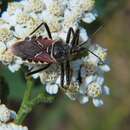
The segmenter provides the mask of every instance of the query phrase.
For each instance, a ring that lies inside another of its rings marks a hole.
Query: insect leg
[[[64,87],[64,63],[61,63],[60,67],[61,65],[61,80],[60,78],[61,82],[61,87]]]
[[[70,83],[70,64],[68,59],[66,62],[66,80],[68,86]],[[73,37],[72,40],[74,37],[74,33],[75,35],[73,28],[69,28],[66,39],[66,43],[69,44],[70,43],[71,35],[72,33]]]
[[[47,24],[48,23],[42,22],[34,31],[30,33],[30,35],[34,34],[40,27],[44,25],[45,28],[47,32],[50,39],[52,39],[51,33],[49,28]]]
[[[76,47],[79,43],[80,31],[81,30],[77,30],[75,42]]]
[[[81,30],[77,29],[71,42],[72,48],[77,44],[79,44],[76,42],[79,42],[79,35],[80,31]]]
[[[70,60],[66,61],[66,80],[68,86],[70,83],[71,78],[70,67],[70,61],[68,61]]]
[[[44,67],[39,69],[26,73],[26,76],[29,76],[39,72],[44,70],[48,68],[51,64],[48,64]]]
[[[74,31],[72,27],[70,27],[68,31],[66,39],[66,43],[69,44],[71,36],[71,32],[74,38]]]

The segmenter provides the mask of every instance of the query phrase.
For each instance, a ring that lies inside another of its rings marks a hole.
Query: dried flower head
[[[15,10],[18,10],[23,8],[23,5],[21,3],[17,2],[9,2],[7,11],[9,15],[15,15],[13,14],[17,11]]]
[[[53,1],[52,3],[47,6],[47,10],[52,14],[58,16],[63,15],[64,11],[64,7],[61,5],[59,1]]]
[[[95,0],[80,0],[79,3],[79,7],[84,11],[90,11],[94,8]]]
[[[0,28],[0,42],[5,42],[9,40],[12,36],[12,35],[11,31],[7,28]]]
[[[34,11],[32,12],[38,13],[42,12],[45,8],[45,5],[43,1],[41,0],[28,0],[28,4],[27,5],[26,4],[24,8],[25,12],[29,12]]]
[[[4,53],[0,54],[0,61],[5,64],[7,64],[11,63],[14,59],[15,56],[14,56],[12,52],[8,51],[4,51]]]
[[[6,123],[6,122],[10,121],[10,120],[15,118],[16,117],[16,113],[13,111],[9,109],[3,104],[1,104],[0,107],[0,122]]]
[[[87,92],[88,96],[93,97],[93,98],[101,96],[102,92],[101,88],[99,84],[95,82],[93,82],[89,84],[88,87]]]

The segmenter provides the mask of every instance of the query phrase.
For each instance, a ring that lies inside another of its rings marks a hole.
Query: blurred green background
[[[26,125],[28,125],[30,130],[130,130],[130,59],[129,61],[130,53],[130,0],[125,1],[121,0],[110,0],[108,3],[104,0],[97,0],[97,7],[99,12],[101,16],[101,20],[103,24],[103,28],[95,35],[94,40],[97,43],[108,49],[108,56],[110,60],[111,71],[106,75],[106,81],[107,85],[111,88],[111,95],[104,98],[105,105],[100,108],[96,108],[90,103],[86,105],[82,105],[77,102],[73,102],[63,95],[57,97],[53,104],[42,104],[34,108],[33,112],[30,114],[24,123]],[[17,111],[21,101],[21,98],[24,92],[25,84],[23,72],[19,72],[12,74],[6,69],[2,66],[0,68],[1,75],[4,76],[5,80],[8,81],[8,84],[11,89],[9,97],[7,103],[11,108]]]

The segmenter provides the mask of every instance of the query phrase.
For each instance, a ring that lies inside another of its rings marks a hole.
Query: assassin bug
[[[74,32],[73,28],[69,28],[66,39],[66,43],[65,43],[61,40],[53,40],[51,34],[50,30],[48,26],[45,22],[42,22],[31,34],[30,32],[30,36],[34,34],[40,27],[44,25],[48,35],[48,39],[47,37],[38,36],[40,37],[32,36],[31,38],[27,37],[22,41],[20,41],[16,43],[11,47],[11,51],[17,56],[21,57],[24,60],[32,61],[36,63],[41,62],[42,64],[46,64],[44,67],[34,71],[27,73],[27,75],[31,75],[35,73],[39,72],[46,69],[52,64],[59,64],[61,68],[61,85],[63,88],[64,82],[64,76],[66,72],[66,79],[68,86],[70,83],[71,76],[70,71],[70,62],[76,55],[80,55],[79,53],[85,50],[86,50],[86,48],[82,46],[86,43],[86,41],[80,44],[79,43],[79,38],[80,30],[78,29]],[[88,51],[89,51],[92,53],[89,49]],[[72,40],[71,38],[72,36]]]

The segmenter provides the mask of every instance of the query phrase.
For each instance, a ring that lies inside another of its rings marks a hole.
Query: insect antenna
[[[100,57],[93,52],[87,48],[86,48],[88,52],[89,52],[98,58],[102,64],[105,64]]]
[[[86,42],[87,44],[89,40],[90,41],[91,40],[94,35],[95,37],[95,33],[96,35],[98,31],[99,32],[103,27],[103,25],[101,25],[89,38],[85,41],[78,45],[78,47],[83,46]]]
[[[77,46],[79,48],[83,46],[84,44],[88,43],[88,40],[89,42],[96,33],[97,35],[97,31],[98,33],[103,27],[103,25],[99,27],[88,39]],[[86,47],[85,50],[86,48],[88,52],[89,52],[98,58],[102,64],[105,64],[100,57]]]

